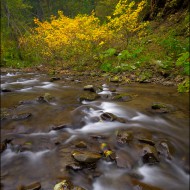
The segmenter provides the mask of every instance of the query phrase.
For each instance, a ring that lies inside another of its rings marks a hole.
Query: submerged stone
[[[116,151],[116,162],[118,167],[121,168],[125,168],[132,169],[133,165],[134,167],[135,162],[133,158],[126,152],[121,150],[117,150],[119,151]]]
[[[32,115],[31,113],[20,113],[22,114],[13,115],[11,119],[14,120],[22,120],[30,118]]]

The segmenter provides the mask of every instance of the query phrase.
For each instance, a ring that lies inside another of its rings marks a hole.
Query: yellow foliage
[[[109,22],[108,24],[109,28],[113,30],[118,33],[121,33],[123,36],[128,37],[129,37],[129,35],[141,30],[142,29],[147,26],[148,22],[142,22],[139,20],[139,16],[143,9],[147,1],[143,0],[139,3],[136,5],[134,1],[128,3],[128,0],[120,0],[118,4],[117,5],[112,17],[108,17]]]
[[[138,5],[135,5],[134,1],[128,4],[127,0],[120,0],[116,7],[114,12],[112,16],[108,17],[108,24],[101,24],[99,20],[95,15],[94,12],[90,15],[79,15],[72,19],[72,18],[67,17],[60,11],[58,11],[58,17],[51,16],[50,21],[46,21],[42,22],[35,18],[34,21],[37,27],[31,30],[31,35],[20,38],[20,45],[27,55],[34,55],[40,57],[42,60],[49,61],[57,59],[64,60],[70,60],[79,61],[79,59],[84,61],[96,54],[102,49],[109,46],[109,45],[113,40],[117,40],[126,35],[132,34],[139,31],[145,27],[148,23],[139,23],[139,15],[143,8],[145,4],[145,0],[141,1]]]

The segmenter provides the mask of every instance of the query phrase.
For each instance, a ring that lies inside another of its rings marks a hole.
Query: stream
[[[64,189],[78,189],[73,186],[88,190],[189,190],[189,99],[188,94],[181,94],[177,93],[176,87],[168,87],[151,84],[124,84],[120,85],[98,78],[90,79],[79,77],[74,79],[67,75],[63,75],[60,80],[50,81],[51,76],[41,73],[30,73],[14,72],[10,73],[1,73],[1,190],[39,189],[26,186],[38,182],[41,190],[53,190],[55,185],[67,178],[74,185]],[[80,97],[85,93],[99,95],[93,102]],[[92,84],[99,87],[94,92],[84,91],[83,86]],[[163,105],[159,108],[151,107],[155,102]],[[126,94],[125,99],[115,98],[119,94]]]

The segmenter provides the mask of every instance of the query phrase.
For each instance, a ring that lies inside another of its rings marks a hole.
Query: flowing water
[[[50,83],[48,75],[37,73],[18,73],[1,73],[1,89],[11,89],[11,92],[1,92],[1,106],[2,110],[8,112],[9,117],[1,120],[1,142],[7,142],[6,149],[1,152],[1,189],[6,190],[14,190],[20,185],[27,185],[37,181],[40,181],[43,190],[52,190],[56,183],[65,177],[69,177],[74,184],[89,190],[139,190],[143,189],[182,190],[189,189],[189,99],[187,94],[178,94],[175,87],[165,87],[151,84],[129,85],[124,85],[116,86],[117,93],[128,93],[133,97],[131,101],[126,102],[120,101],[114,101],[110,98],[114,94],[109,89],[112,84],[102,82],[103,91],[99,91],[100,98],[95,101],[79,101],[79,97],[83,92],[84,82],[74,81],[70,83],[66,76],[61,80]],[[86,143],[88,151],[101,152],[100,147],[101,143],[107,143],[116,154],[114,159],[104,157],[97,162],[95,168],[84,167],[83,169],[76,171],[68,171],[66,166],[75,163],[74,159],[71,155],[71,151],[81,148],[76,148],[76,144],[82,140]],[[142,162],[143,154],[142,150],[144,146],[157,147],[157,152],[161,141],[163,145],[159,155],[159,162],[154,164],[146,163]],[[168,105],[172,108],[170,113],[152,113],[151,106],[153,102],[162,102]],[[116,116],[125,119],[126,123],[119,120],[101,120],[101,116],[104,112],[113,114]],[[119,143],[119,132],[121,137],[127,130],[134,138],[129,142]],[[54,98],[43,103],[36,101],[38,97],[43,96],[48,93]],[[31,113],[30,117],[16,119],[14,117],[24,113]],[[52,130],[53,127],[65,125],[64,129],[56,130]]]

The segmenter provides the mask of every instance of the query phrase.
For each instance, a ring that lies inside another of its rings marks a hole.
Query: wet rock
[[[106,112],[102,114],[101,113],[100,118],[104,121],[117,121],[123,123],[125,123],[127,121],[123,118],[117,117],[117,116],[111,113],[107,112]]]
[[[77,170],[82,170],[83,168],[83,166],[81,164],[77,163],[71,163],[73,164],[66,165],[66,169],[68,170],[79,171]]]
[[[32,145],[33,146],[31,142],[26,142],[21,146],[20,147],[20,152],[29,151],[33,150],[32,149]]]
[[[160,155],[161,155],[170,160],[171,160],[172,156],[173,152],[174,154],[174,149],[171,145],[171,144],[166,141],[160,141],[155,144],[157,145],[155,145]]]
[[[29,118],[33,115],[30,113],[20,113],[22,114],[13,115],[11,119],[14,120],[24,120]]]
[[[99,118],[97,117],[90,117],[88,113],[92,110],[98,110],[100,109],[95,106],[83,105],[77,108],[73,111],[71,113],[71,117],[72,119],[71,124],[72,128],[79,128],[85,125],[86,124],[86,120],[85,122],[84,118],[88,118],[90,122],[95,122],[99,121]]]
[[[142,160],[144,164],[154,164],[159,162],[158,154],[157,151],[154,146],[151,146],[147,144],[145,145],[144,145],[142,150],[143,150],[142,156]]]
[[[40,96],[35,100],[39,103],[47,103],[47,102],[43,96]]]
[[[85,93],[87,94],[83,94],[79,97],[79,101],[81,102],[85,100],[88,101],[93,101],[99,98],[100,96],[98,94],[94,93]]]
[[[72,155],[76,161],[84,163],[92,163],[97,161],[101,158],[101,154],[93,152],[87,151],[75,151],[77,150],[73,151]]]
[[[87,148],[87,146],[85,142],[83,141],[81,141],[75,145],[75,147],[80,148]]]
[[[20,186],[16,189],[19,190],[40,190],[41,189],[41,185],[40,182],[36,182],[29,185],[25,186]]]
[[[121,150],[117,150],[119,151],[116,151],[116,162],[118,167],[121,168],[125,168],[132,169],[132,167],[133,167],[135,163],[134,159],[132,159],[130,155],[128,153]]]
[[[111,113],[106,112],[102,114],[101,113],[100,117],[102,120],[107,121],[115,121],[117,119],[117,115],[116,117],[115,115]]]
[[[97,140],[100,139],[106,139],[108,137],[101,135],[90,135],[90,137]]]
[[[12,90],[11,89],[3,88],[2,87],[1,92],[12,92]]]
[[[60,77],[52,77],[50,80],[50,82],[52,82],[60,80]]]
[[[139,142],[147,144],[154,146],[155,144],[156,143],[152,141],[152,140],[144,138],[142,138],[138,139]]]
[[[45,93],[43,97],[44,97],[44,100],[48,102],[54,99],[54,97],[49,93]]]
[[[92,85],[86,85],[86,87],[85,85],[83,89],[87,91],[94,92],[96,92],[94,86]]]
[[[5,142],[1,142],[0,145],[0,153],[2,153],[7,147],[7,143]]]
[[[69,128],[69,125],[65,124],[66,125],[61,125],[52,127],[52,130],[56,130],[54,131],[60,130],[65,128]]]
[[[112,97],[112,100],[122,101],[127,102],[132,100],[133,99],[131,95],[125,93],[123,94],[117,94]]]
[[[120,130],[119,132],[118,130],[117,137],[117,142],[123,144],[130,143],[133,139],[133,133],[129,131],[124,130]]]
[[[78,186],[74,186],[69,180],[64,180],[54,186],[54,190],[86,190],[84,189],[83,188]]]
[[[151,107],[151,111],[155,113],[168,113],[176,110],[175,109],[172,105],[171,105],[158,102],[154,102],[156,103],[153,103]]]

